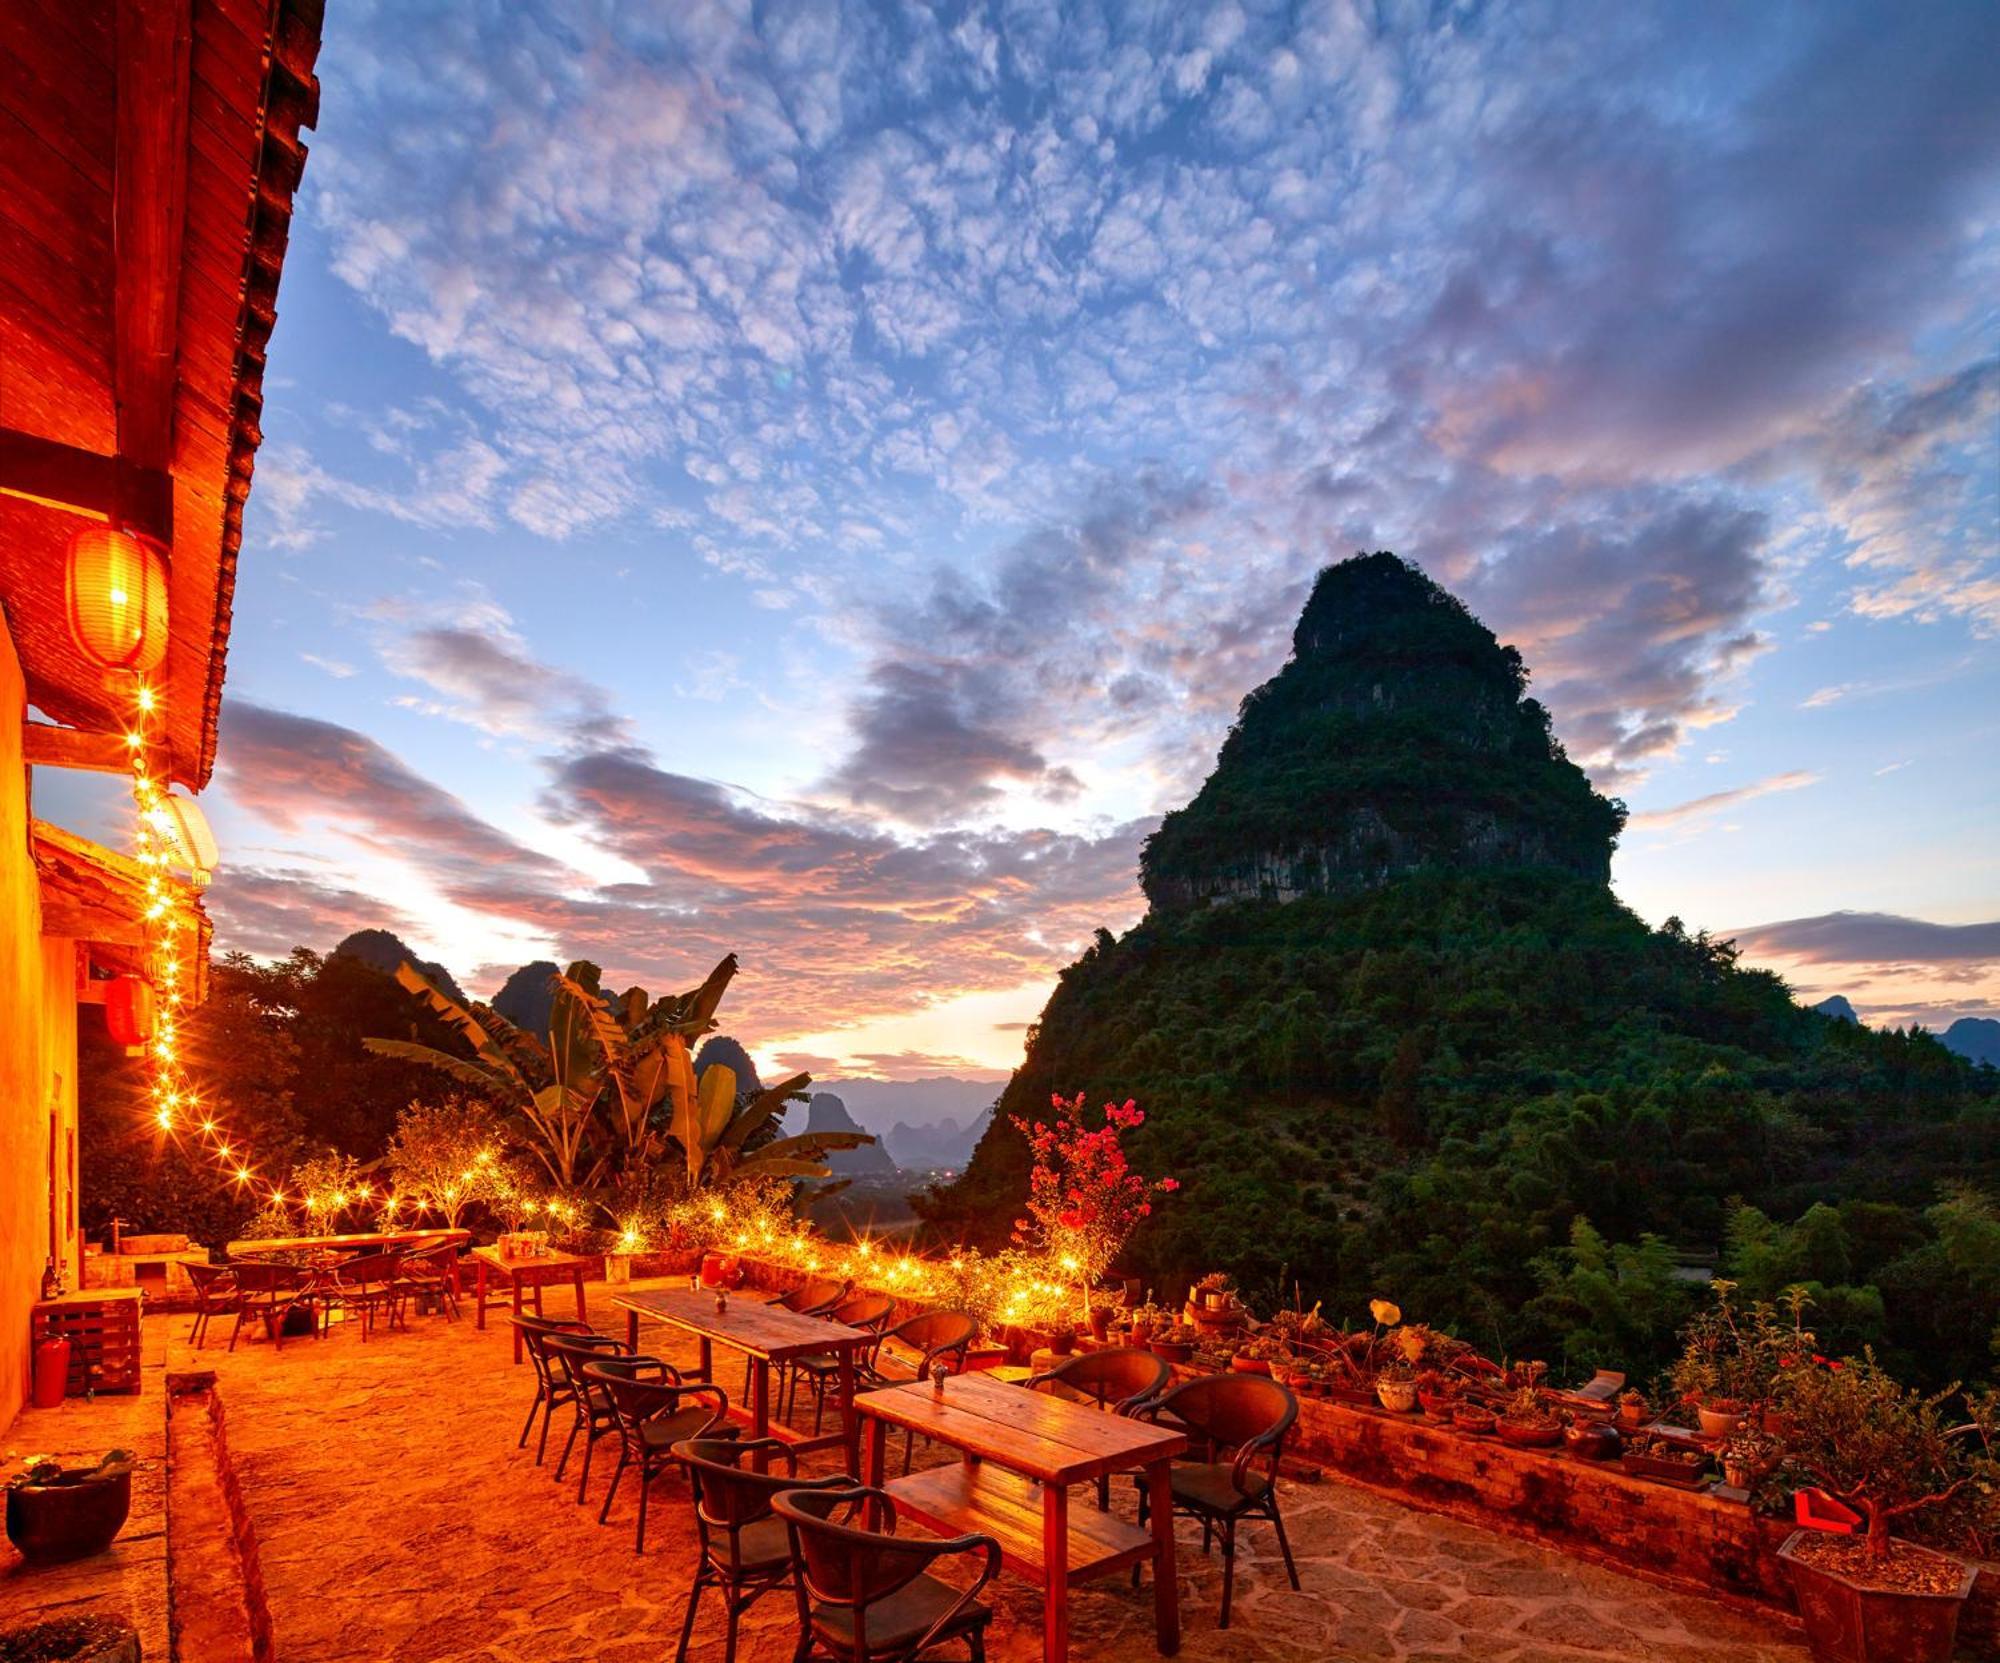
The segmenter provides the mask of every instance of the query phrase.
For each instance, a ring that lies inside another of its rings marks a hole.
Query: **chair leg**
[[[554,1474],[555,1481],[562,1482],[568,1459],[573,1449],[574,1441],[581,1424],[580,1420],[573,1423]]]
[[[1203,1523],[1203,1529],[1202,1552],[1204,1556],[1208,1555],[1211,1549],[1212,1531],[1212,1522],[1204,1516]]]
[[[585,1449],[577,1497],[578,1506],[585,1502],[594,1445],[598,1434],[595,1427],[585,1427]]]
[[[705,1585],[702,1573],[699,1568],[689,1592],[683,1624],[673,1663],[684,1663],[695,1623],[701,1594]]]
[[[530,1411],[517,1443],[517,1449],[526,1447],[527,1440],[534,1427],[536,1417],[543,1407],[542,1393],[538,1385],[536,1395],[531,1404]]]
[[[1296,1592],[1301,1587],[1274,1489],[1271,1496],[1270,1516],[1274,1525],[1291,1586]]]
[[[740,1617],[744,1606],[734,1595],[734,1591],[729,1589],[726,1601],[726,1619],[724,1663],[735,1663]]]
[[[541,1404],[542,1426],[536,1449],[535,1464],[540,1466],[544,1459],[548,1435],[555,1405],[553,1397],[545,1395]]]
[[[599,1524],[607,1523],[609,1513],[624,1471],[629,1463],[629,1452],[621,1445],[618,1462],[616,1466],[602,1506],[600,1511]],[[643,1511],[644,1493],[644,1485],[642,1479],[641,1490],[641,1505]]]
[[[1224,1569],[1221,1608],[1218,1628],[1226,1630],[1229,1625],[1233,1588],[1235,1549],[1235,1521],[1231,1519],[1223,1522],[1221,1528]]]
[[[969,1654],[969,1663],[985,1663],[985,1652],[982,1629],[974,1629],[968,1634]]]
[[[239,1308],[236,1321],[232,1328],[227,1350],[232,1353],[244,1322],[247,1316],[247,1310]]]
[[[908,1475],[912,1469],[913,1461],[914,1428],[906,1428],[905,1453],[903,1467],[904,1475]]]
[[[643,1555],[644,1539],[651,1480],[654,1474],[642,1454],[639,1464],[639,1494],[638,1515],[635,1539],[635,1553]]]

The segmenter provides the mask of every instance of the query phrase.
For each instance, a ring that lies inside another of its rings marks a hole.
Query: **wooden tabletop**
[[[538,1268],[565,1269],[594,1262],[592,1256],[578,1255],[552,1251],[538,1255],[513,1257],[504,1256],[495,1245],[483,1245],[472,1248],[469,1256],[490,1266],[510,1272],[517,1270]]]
[[[799,1314],[758,1300],[732,1296],[725,1312],[717,1312],[714,1290],[691,1291],[681,1288],[616,1295],[612,1302],[645,1318],[666,1322],[746,1354],[776,1362],[811,1353],[822,1353],[873,1341],[876,1336],[866,1331]]]
[[[229,1242],[227,1252],[232,1258],[286,1251],[327,1250],[350,1251],[401,1245],[461,1243],[470,1240],[470,1231],[462,1229],[433,1229],[267,1239],[247,1239]]]
[[[860,1395],[856,1400],[857,1412],[905,1427],[1043,1482],[1067,1485],[1183,1454],[1188,1444],[1185,1433],[993,1380],[984,1371],[948,1377],[941,1401],[928,1381],[912,1382]]]

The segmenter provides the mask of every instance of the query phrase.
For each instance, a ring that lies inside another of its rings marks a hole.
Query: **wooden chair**
[[[674,1369],[654,1358],[601,1357],[581,1364],[580,1377],[590,1393],[604,1398],[620,1440],[619,1458],[597,1522],[605,1523],[625,1470],[637,1466],[640,1488],[634,1551],[642,1553],[650,1485],[655,1476],[674,1462],[673,1445],[708,1434],[734,1438],[734,1429],[720,1430],[729,1405],[725,1391],[710,1383],[684,1383]],[[583,1482],[587,1485],[590,1446],[587,1442]],[[568,1341],[552,1340],[552,1348],[560,1350]]]
[[[238,1308],[238,1288],[235,1270],[232,1266],[189,1263],[183,1267],[189,1279],[196,1302],[196,1313],[189,1337],[190,1343],[199,1349],[205,1341],[207,1327],[213,1317],[235,1314]]]
[[[857,1377],[864,1366],[870,1367],[894,1315],[896,1300],[888,1294],[854,1295],[825,1314],[836,1324],[870,1331],[875,1337],[873,1344],[855,1353]],[[820,1429],[826,1391],[839,1374],[839,1357],[833,1352],[809,1354],[795,1359],[787,1375],[781,1380],[779,1394],[783,1402],[780,1419],[791,1421],[798,1382],[804,1377],[815,1398],[815,1436]]]
[[[450,1320],[457,1320],[460,1313],[457,1300],[458,1250],[455,1243],[446,1243],[436,1247],[404,1255],[399,1266],[395,1285],[401,1296],[410,1301],[435,1300],[438,1309]]]
[[[1173,1463],[1171,1489],[1175,1510],[1202,1520],[1204,1554],[1214,1534],[1221,1536],[1225,1570],[1218,1628],[1229,1627],[1237,1524],[1246,1517],[1264,1518],[1273,1524],[1292,1589],[1301,1587],[1280,1511],[1277,1478],[1283,1439],[1297,1417],[1298,1404],[1288,1389],[1264,1375],[1235,1373],[1198,1378],[1132,1408],[1133,1416],[1149,1420],[1167,1418],[1187,1428],[1194,1460]],[[1143,1480],[1139,1486],[1139,1521],[1144,1526],[1148,1515],[1148,1492]]]
[[[593,1335],[597,1332],[581,1322],[511,1314],[507,1317],[520,1332],[523,1346],[533,1367],[536,1383],[535,1396],[516,1448],[524,1447],[538,1413],[542,1419],[542,1431],[538,1441],[535,1462],[540,1465],[544,1457],[550,1419],[558,1406],[573,1401],[566,1376],[557,1368],[540,1342],[548,1334]]]
[[[852,1283],[845,1280],[820,1278],[807,1280],[797,1288],[764,1301],[766,1305],[812,1317],[827,1316],[848,1297]],[[750,1397],[754,1362],[746,1355],[741,1402]],[[779,1393],[782,1397],[784,1366],[780,1365]]]
[[[795,1585],[795,1566],[787,1525],[772,1512],[772,1497],[787,1489],[846,1488],[852,1481],[841,1474],[810,1481],[797,1478],[797,1453],[791,1446],[776,1438],[743,1441],[702,1438],[675,1443],[672,1454],[688,1471],[697,1526],[699,1557],[674,1662],[684,1663],[703,1590],[716,1587],[724,1597],[726,1618],[724,1663],[735,1663],[739,1618],[766,1592]],[[753,1453],[766,1460],[776,1456],[786,1467],[782,1475],[742,1467],[743,1456]]]
[[[1023,1382],[1026,1388],[1093,1403],[1114,1413],[1128,1415],[1141,1404],[1155,1397],[1167,1384],[1172,1370],[1165,1360],[1146,1350],[1126,1347],[1072,1355],[1046,1371]],[[1099,1510],[1108,1510],[1110,1503],[1108,1476],[1097,1480]]]
[[[773,1509],[787,1525],[798,1572],[796,1583],[800,1637],[793,1663],[809,1663],[816,1655],[844,1663],[914,1663],[934,1645],[964,1640],[972,1663],[984,1663],[984,1633],[993,1613],[977,1597],[1001,1569],[1001,1548],[993,1537],[973,1533],[949,1539],[903,1539],[894,1534],[896,1519],[890,1496],[879,1488],[785,1489],[772,1498]],[[929,1573],[933,1564],[958,1555],[983,1557],[973,1582],[963,1590]]]
[[[553,1478],[561,1483],[578,1434],[585,1436],[585,1452],[577,1498],[578,1506],[585,1501],[591,1455],[596,1440],[617,1431],[617,1410],[606,1393],[582,1373],[591,1362],[628,1356],[624,1341],[594,1333],[578,1334],[544,1333],[539,1337],[553,1376],[560,1384],[562,1400],[572,1405],[572,1424]],[[674,1372],[659,1359],[633,1359],[650,1363],[652,1376],[664,1380]]]
[[[941,1362],[952,1375],[963,1371],[969,1348],[980,1332],[979,1319],[964,1311],[946,1309],[920,1313],[888,1329],[867,1366],[857,1368],[857,1391],[892,1385],[903,1377],[884,1374],[879,1359],[892,1341],[917,1354],[911,1378],[924,1379]],[[904,1474],[911,1470],[915,1431],[906,1427]]]
[[[227,1349],[232,1352],[245,1321],[261,1320],[275,1347],[281,1350],[285,1320],[295,1306],[305,1303],[311,1309],[305,1287],[306,1273],[298,1267],[245,1259],[234,1264],[237,1285],[236,1318]],[[320,1328],[315,1318],[312,1331],[317,1335]]]
[[[362,1254],[333,1267],[317,1282],[314,1292],[323,1334],[335,1309],[358,1313],[364,1342],[378,1313],[385,1313],[392,1328],[400,1317],[402,1297],[396,1285],[402,1255],[395,1250]]]

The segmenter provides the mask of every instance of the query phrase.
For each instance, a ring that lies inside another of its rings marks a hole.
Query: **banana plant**
[[[397,968],[395,979],[467,1043],[473,1056],[463,1057],[413,1042],[368,1037],[363,1043],[377,1054],[423,1063],[476,1087],[516,1120],[536,1156],[558,1188],[567,1194],[576,1187],[579,1167],[587,1147],[596,1107],[606,1084],[606,1071],[590,1018],[568,998],[558,999],[546,1041],[541,1041],[487,1010],[480,1017],[442,992],[406,961]]]
[[[811,1077],[800,1073],[739,1103],[734,1070],[714,1063],[703,1072],[689,1113],[676,1116],[672,1130],[684,1153],[689,1189],[767,1178],[825,1179],[831,1175],[822,1158],[830,1151],[856,1148],[876,1141],[867,1134],[843,1132],[793,1135],[748,1148],[749,1141],[773,1124],[790,1100],[801,1096]]]

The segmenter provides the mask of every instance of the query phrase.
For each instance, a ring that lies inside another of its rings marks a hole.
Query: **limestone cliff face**
[[[1375,886],[1423,868],[1550,867],[1606,882],[1623,808],[1597,795],[1551,734],[1546,710],[1526,695],[1527,673],[1517,652],[1504,646],[1455,599],[1404,560],[1378,552],[1324,570],[1294,633],[1294,655],[1279,675],[1247,696],[1211,776],[1191,804],[1167,816],[1142,855],[1142,884],[1154,908],[1169,910],[1250,899],[1280,900]]]

